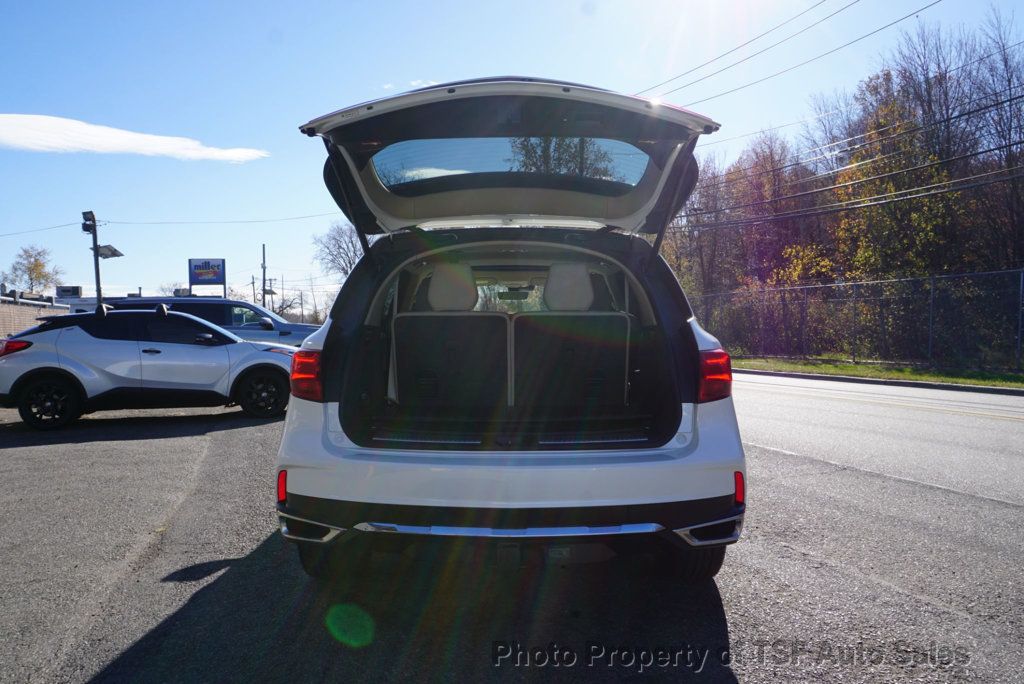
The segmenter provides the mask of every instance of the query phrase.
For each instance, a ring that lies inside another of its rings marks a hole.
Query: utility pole
[[[1024,269],[1021,269],[1019,276],[1018,318],[1016,354],[1016,366],[1019,371],[1022,366],[1022,345],[1024,345]]]
[[[273,310],[275,306],[274,296],[273,292],[275,292],[274,288],[274,284],[276,279],[272,278],[270,280],[270,289],[272,293],[271,296],[271,310]]]
[[[252,276],[252,283],[251,281],[252,287],[253,302],[254,304],[257,302],[255,286],[255,278],[256,277]]]
[[[316,300],[315,291],[313,283],[313,278],[311,275],[309,278],[310,283],[311,293],[313,308],[314,321],[319,323],[319,314],[317,305]]]
[[[262,276],[261,305],[265,307],[266,305],[266,248],[265,243],[262,246],[262,261],[261,265],[262,269]]]
[[[97,231],[97,221],[92,211],[85,211],[81,213],[83,218],[82,227],[83,232],[91,233],[92,241],[92,247],[94,266],[96,297],[97,301],[97,308],[102,305],[102,296],[100,272],[99,258],[99,251]]]
[[[929,364],[933,364],[934,336],[934,323],[936,278],[932,274],[929,279],[929,299],[928,322],[928,360]]]
[[[300,322],[305,323],[304,316],[304,296],[303,298],[304,293],[300,289]]]

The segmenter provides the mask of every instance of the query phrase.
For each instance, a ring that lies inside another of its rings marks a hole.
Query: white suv
[[[288,403],[288,373],[295,348],[278,344],[247,342],[214,325],[187,314],[170,312],[162,305],[150,311],[109,311],[103,306],[93,313],[44,317],[41,324],[0,343],[0,406],[17,407],[22,419],[33,428],[46,429],[60,428],[86,412],[108,409],[227,405],[236,403],[250,416],[268,418],[282,415]]]
[[[428,536],[483,537],[518,544],[602,540],[618,551],[655,546],[665,550],[681,580],[703,581],[718,573],[726,545],[738,540],[745,510],[744,456],[732,402],[729,357],[698,324],[673,274],[656,252],[668,225],[690,193],[698,175],[692,151],[700,134],[718,130],[713,121],[688,111],[574,84],[507,78],[445,84],[346,109],[311,121],[300,130],[323,139],[329,152],[324,174],[328,189],[359,234],[366,254],[345,282],[326,325],[305,341],[293,358],[290,406],[278,458],[277,509],[283,535],[297,543],[302,564],[312,576],[327,575],[351,538],[409,540]]]

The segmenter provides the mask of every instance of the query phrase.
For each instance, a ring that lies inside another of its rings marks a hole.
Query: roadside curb
[[[1024,396],[1024,388],[1020,388],[931,382],[926,381],[898,380],[837,375],[819,374],[783,371],[772,371],[751,369],[733,368],[734,373],[801,379],[822,380],[903,387],[934,389],[1016,396]]]

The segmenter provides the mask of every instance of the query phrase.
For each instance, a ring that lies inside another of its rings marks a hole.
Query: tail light
[[[320,352],[312,350],[299,350],[293,355],[292,360],[290,379],[291,394],[295,397],[317,402],[323,402],[323,393],[321,373]]]
[[[734,471],[734,482],[735,486],[734,491],[734,500],[736,505],[743,505],[745,502],[745,482],[743,473],[739,471]]]
[[[32,342],[19,339],[8,339],[6,340],[0,340],[0,357],[25,349],[32,346]]]
[[[277,502],[280,504],[285,504],[287,499],[287,470],[282,470],[278,472],[277,479]]]
[[[731,395],[731,386],[732,378],[730,357],[728,353],[721,349],[700,352],[700,371],[698,397],[698,403],[710,402],[726,398]]]

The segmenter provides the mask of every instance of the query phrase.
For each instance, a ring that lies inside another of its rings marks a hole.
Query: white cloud
[[[433,80],[419,79],[409,81],[409,85],[413,87],[422,87],[435,85],[439,82]]]
[[[392,83],[386,83],[382,85],[381,84],[381,89],[386,90],[390,90],[394,88],[394,84]]]
[[[406,169],[403,170],[403,180],[407,181],[424,179],[445,176],[471,173],[467,170],[457,169],[449,169],[434,167],[418,167],[420,168]]]
[[[224,148],[210,147],[190,138],[147,134],[83,122],[78,120],[44,115],[0,114],[0,147],[39,152],[89,152],[109,154],[137,154],[149,156],[164,156],[184,160],[210,160],[242,163],[269,156],[267,151],[249,148]]]

